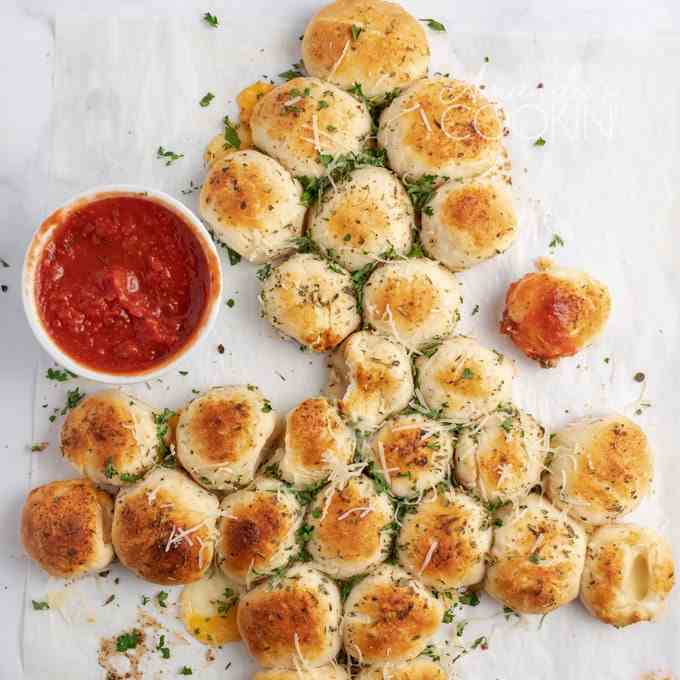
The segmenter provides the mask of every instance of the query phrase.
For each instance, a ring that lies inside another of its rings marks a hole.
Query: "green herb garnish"
[[[174,152],[170,150],[165,149],[161,146],[159,146],[157,152],[157,158],[159,159],[166,160],[165,165],[169,166],[176,161],[184,157],[184,154]]]
[[[426,19],[421,19],[419,20],[425,22],[430,29],[436,32],[446,32],[446,29],[443,23],[431,18]]]
[[[200,107],[208,107],[214,98],[214,94],[210,92],[208,92],[203,96],[199,102]]]

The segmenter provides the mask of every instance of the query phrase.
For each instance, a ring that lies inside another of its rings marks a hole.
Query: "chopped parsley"
[[[414,181],[410,182],[405,182],[405,186],[408,194],[416,210],[424,211],[428,204],[434,196],[436,189],[437,175],[426,174]]]
[[[281,78],[287,81],[304,76],[304,64],[302,60],[301,61],[293,64],[291,68],[277,75]]]
[[[425,22],[430,29],[436,32],[446,32],[446,28],[443,23],[431,18],[426,19],[421,19],[419,20]]]
[[[174,458],[166,441],[169,429],[169,420],[176,415],[174,411],[166,408],[160,413],[154,414],[154,420],[156,427],[157,445],[161,464],[167,467],[174,467]]]
[[[467,380],[469,380],[473,378],[474,377],[474,373],[473,372],[470,368],[466,367],[465,367],[462,372],[462,377]]]
[[[545,145],[546,144],[546,140],[542,137],[538,137],[534,142],[533,145],[539,147],[541,147]]]
[[[407,254],[407,258],[418,258],[425,257],[425,253],[423,249],[422,245],[419,241],[415,240],[411,248]]]
[[[358,26],[353,24],[351,28],[352,41],[356,41],[361,33],[362,33],[364,29]]]
[[[435,662],[439,661],[441,657],[436,648],[433,644],[428,644],[422,652],[421,651],[421,656],[426,656],[430,658]]]
[[[506,432],[511,432],[513,427],[513,421],[511,417],[510,417],[508,418],[507,418],[501,422],[500,427]]]
[[[234,266],[238,264],[241,260],[241,256],[239,253],[227,246],[226,247],[230,266]]]
[[[125,652],[138,646],[142,640],[142,636],[140,630],[134,629],[129,633],[125,633],[118,636],[116,640],[116,650],[119,652]]]
[[[40,601],[32,600],[32,603],[33,609],[37,611],[48,610],[50,609],[49,603],[46,601]]]
[[[218,17],[208,12],[203,14],[203,20],[210,26],[214,28],[218,28],[219,22]]]
[[[238,601],[238,595],[231,589],[227,587],[223,591],[221,599],[216,600],[214,604],[216,605],[219,616],[225,616],[233,606],[235,606]]]
[[[54,380],[58,382],[64,382],[69,380],[72,378],[77,378],[78,376],[74,373],[67,369],[64,370],[48,368],[46,374],[46,378],[50,380]]]
[[[107,479],[111,479],[118,474],[116,469],[113,465],[111,457],[109,458],[105,467],[104,474]]]
[[[49,442],[42,442],[38,443],[32,444],[30,448],[31,452],[41,452],[47,449],[49,444],[47,443]]]
[[[639,383],[641,383],[645,381],[646,377],[644,373],[642,372],[636,372],[634,376],[634,380]]]
[[[559,246],[564,246],[564,242],[560,235],[556,233],[554,233],[549,245],[550,248],[555,248]]]
[[[185,665],[180,669],[179,674],[182,675],[186,676],[193,675],[193,671],[192,671],[191,667]]]
[[[318,110],[321,110],[329,107],[329,105],[327,101],[323,100],[319,100],[317,107]]]
[[[204,108],[209,106],[215,96],[213,93],[209,92],[203,96],[199,102],[199,105]]]
[[[459,597],[459,603],[470,606],[477,606],[480,602],[479,597],[475,591],[468,590]]]
[[[268,413],[272,411],[272,406],[270,402],[270,401],[265,399],[262,407],[261,410],[263,413]]]
[[[263,281],[269,278],[271,274],[272,270],[271,264],[267,263],[262,267],[257,270],[256,275],[259,281]]]
[[[231,148],[236,149],[240,149],[241,143],[236,127],[230,120],[229,116],[225,116],[223,120],[224,126],[224,137],[225,141],[224,146],[225,149]]]
[[[159,641],[156,646],[156,650],[160,652],[162,658],[166,659],[170,658],[170,649],[166,646],[165,641],[165,636],[161,634]]]
[[[159,591],[156,596],[156,601],[157,599],[158,605],[162,608],[167,608],[167,601],[169,594],[167,591]]]
[[[318,178],[305,176],[300,176],[296,178],[301,182],[303,189],[301,203],[309,208],[330,186],[347,178],[354,169],[371,166],[378,167],[385,167],[386,161],[386,152],[382,149],[368,149],[361,152],[352,152],[335,156],[328,154],[319,154],[319,160],[326,169],[326,174]]]
[[[479,304],[476,304],[472,311],[471,315],[473,316],[477,314],[478,313],[480,309]]]
[[[176,161],[184,157],[184,154],[174,152],[170,150],[165,149],[161,146],[159,146],[157,152],[157,158],[166,161],[164,165],[169,166]]]
[[[233,298],[229,298],[226,302],[226,306],[230,308],[233,308],[235,305],[235,301]]]
[[[106,606],[114,601],[115,597],[116,597],[115,594],[113,594],[109,596],[103,604],[102,606]]]

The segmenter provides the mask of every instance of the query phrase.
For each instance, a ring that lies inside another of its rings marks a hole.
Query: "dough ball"
[[[538,360],[546,366],[552,366],[561,358],[571,356],[588,346],[601,334],[608,319],[611,307],[611,299],[607,287],[584,272],[574,269],[555,266],[550,260],[542,259],[539,263],[539,271],[528,274],[512,284],[507,291],[505,307],[500,331],[509,336],[515,345],[529,357]]]
[[[349,480],[342,490],[329,486],[319,493],[311,506],[307,521],[312,530],[307,549],[321,570],[336,579],[347,579],[362,573],[386,558],[390,550],[391,536],[387,528],[393,518],[393,510],[388,495],[376,493],[373,482],[364,475]]]
[[[604,622],[620,627],[643,621],[655,621],[665,610],[666,601],[674,585],[674,563],[670,544],[657,531],[630,524],[600,526],[592,535],[588,546],[584,572],[581,582],[581,600],[591,614]]]
[[[339,266],[312,254],[295,254],[281,264],[272,269],[262,283],[261,301],[264,316],[283,334],[291,337],[302,345],[318,352],[332,350],[360,325],[361,321],[349,273]]]
[[[249,484],[253,479],[257,468],[271,445],[277,425],[277,414],[255,385],[212,388],[189,403],[181,412],[176,431],[178,459],[197,482],[209,489],[229,490]]]
[[[367,450],[369,459],[388,484],[393,495],[403,498],[422,494],[447,478],[450,470],[453,450],[453,439],[450,431],[436,421],[417,413],[397,416],[387,421],[375,434],[370,441]]]
[[[249,652],[261,666],[294,669],[298,666],[315,668],[330,663],[339,652],[341,643],[340,626],[342,610],[339,590],[334,583],[311,565],[301,564],[292,568],[281,578],[266,582],[247,593],[239,602],[237,617],[239,630]]]
[[[219,502],[217,498],[197,485],[186,475],[178,470],[159,467],[147,475],[144,480],[119,492],[115,502],[112,537],[116,554],[121,563],[142,579],[164,585],[176,585],[193,582],[203,577],[211,565],[214,553]]]
[[[546,614],[576,598],[584,565],[587,538],[583,528],[540,496],[531,493],[515,507],[502,509],[498,516],[503,525],[496,529],[486,576],[485,589],[489,595],[516,612],[530,614]]]
[[[331,356],[328,392],[339,400],[339,408],[355,427],[365,431],[375,429],[390,415],[404,409],[412,399],[414,388],[410,361],[405,349],[395,341],[385,336],[367,331],[359,331],[350,336]]]
[[[394,100],[381,114],[378,135],[378,145],[386,149],[390,166],[397,174],[415,179],[427,174],[452,178],[469,178],[488,170],[496,164],[502,153],[503,118],[496,106],[486,99],[476,85],[443,77],[420,79]]]
[[[273,669],[256,672],[253,677],[253,680],[350,680],[350,677],[344,667],[337,665],[332,665],[328,665],[310,670],[298,669],[294,670],[280,669]]]
[[[64,456],[78,471],[97,483],[115,486],[124,486],[139,480],[156,461],[158,444],[153,410],[145,403],[119,390],[111,389],[97,392],[84,398],[68,413],[61,431],[61,448]]]
[[[302,54],[305,66],[311,75],[331,82],[345,89],[349,89],[356,83],[360,83],[364,94],[369,97],[381,96],[397,88],[403,88],[413,81],[426,75],[429,63],[430,51],[424,30],[417,20],[397,4],[380,0],[338,0],[322,8],[305,29],[302,45]]]
[[[458,308],[460,304],[462,288],[455,276],[436,262],[422,257],[386,263],[380,266],[371,274],[364,288],[363,297],[364,317],[366,322],[379,332],[393,336],[406,347],[412,350],[421,348],[436,340],[452,333],[459,319]]]
[[[638,425],[626,417],[618,416],[579,419],[555,434],[551,443],[553,454],[547,491],[552,502],[575,518],[588,523],[599,524],[612,521],[634,510],[649,492],[653,478],[653,458],[645,435]]]
[[[444,611],[441,601],[437,599],[418,581],[410,576],[401,568],[389,565],[382,565],[353,587],[345,603],[345,614],[343,624],[344,645],[348,654],[366,664],[381,664],[394,663],[414,658],[423,651],[441,623]]]
[[[411,248],[414,223],[413,205],[401,182],[388,169],[377,167],[365,167],[356,170],[344,181],[338,184],[336,190],[326,192],[319,203],[315,204],[310,212],[309,233],[322,250],[350,271],[358,270],[391,252],[405,256]]]
[[[281,256],[291,251],[294,239],[301,236],[306,209],[302,202],[302,186],[286,169],[275,160],[255,150],[242,150],[231,154],[214,163],[209,170],[200,194],[199,212],[217,239],[253,263],[263,263]]]
[[[446,672],[441,665],[431,660],[424,658],[417,658],[415,659],[395,664],[391,664],[387,670],[388,680],[449,680],[450,676]],[[356,680],[385,680],[385,667],[372,667],[363,669],[356,677]]]
[[[485,561],[492,542],[492,531],[488,514],[484,507],[468,495],[451,489],[437,492],[433,497],[426,498],[402,519],[402,524],[397,541],[397,552],[400,565],[430,588],[440,592],[477,584],[483,579],[486,566]]]
[[[286,485],[274,479],[262,478],[255,481],[252,486],[226,496],[220,506],[221,516],[218,524],[217,563],[226,577],[237,586],[246,587],[261,574],[268,574],[286,565],[299,551],[296,534],[302,523],[303,509]]]
[[[489,177],[460,181],[456,179],[450,180],[438,189],[433,199],[422,213],[421,241],[427,254],[454,272],[467,269],[507,250],[514,241],[517,234],[517,218],[512,190],[508,180],[496,175]]]
[[[501,404],[511,401],[514,366],[504,355],[484,347],[472,338],[457,336],[445,340],[431,356],[420,356],[416,361],[420,390],[426,406],[441,413],[444,418],[464,423],[493,411]]]
[[[371,131],[371,118],[365,104],[334,85],[315,78],[299,77],[280,85],[257,100],[250,123],[255,146],[278,161],[295,176],[306,176],[319,177],[325,174],[325,167],[319,158],[320,154],[335,155],[360,152]]]
[[[511,405],[501,405],[498,410],[464,428],[458,438],[455,457],[455,475],[458,481],[485,502],[511,502],[527,495],[534,485],[538,484],[544,467],[548,447],[544,430],[533,417]]]
[[[21,538],[24,548],[31,558],[53,577],[72,578],[105,569],[115,557],[111,541],[111,527],[113,515],[113,500],[107,493],[98,489],[89,479],[72,479],[74,480],[55,481],[33,489],[29,494],[23,507],[21,517]]]
[[[334,466],[351,464],[355,449],[355,440],[353,432],[342,419],[335,404],[324,397],[314,397],[303,401],[287,415],[283,454],[278,462],[280,474],[283,479],[297,487],[302,487],[320,482],[327,477]]]

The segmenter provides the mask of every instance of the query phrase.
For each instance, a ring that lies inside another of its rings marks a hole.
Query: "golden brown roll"
[[[594,525],[612,521],[634,510],[649,492],[653,478],[653,458],[645,435],[638,425],[626,417],[617,415],[603,418],[586,418],[578,420],[556,433],[551,442],[553,456],[546,492],[555,506],[564,510],[577,519]]]
[[[331,662],[340,650],[340,622],[342,611],[339,589],[331,580],[311,565],[300,564],[290,569],[284,576],[265,583],[248,592],[239,602],[237,617],[239,630],[249,652],[261,666],[291,669],[323,666]]]
[[[413,396],[414,385],[409,358],[405,348],[389,337],[367,331],[359,331],[350,336],[331,356],[328,388],[328,392],[338,400],[340,411],[359,430],[371,430],[378,426],[389,416],[405,408]]]
[[[606,623],[619,627],[645,621],[655,621],[665,611],[666,601],[674,585],[674,563],[670,544],[657,531],[629,524],[599,526],[590,538],[581,585],[581,600],[591,614]]]
[[[111,541],[111,529],[113,514],[113,500],[107,493],[99,489],[89,479],[72,479],[74,480],[55,481],[33,489],[28,496],[22,510],[21,521],[21,540],[28,555],[53,577],[71,578],[105,569],[115,557]]]
[[[484,347],[474,339],[462,336],[455,336],[446,340],[429,356],[419,356],[416,361],[421,394],[426,406],[438,412],[447,419],[463,423],[487,414],[511,400],[515,365],[502,354]]]
[[[307,670],[300,668],[295,670],[283,669],[274,669],[259,671],[254,674],[252,680],[349,680],[349,676],[345,668],[336,664],[330,664],[325,666]]]
[[[282,482],[272,479],[262,478],[256,480],[251,486],[226,496],[220,506],[221,515],[218,525],[217,552],[217,564],[228,579],[238,587],[247,586],[260,575],[267,574],[285,566],[299,550],[295,534],[302,524],[303,510],[293,493]]]
[[[250,122],[255,146],[278,161],[295,176],[306,176],[319,177],[325,173],[325,167],[319,158],[320,154],[335,156],[361,150],[371,131],[371,119],[365,104],[334,85],[316,78],[300,77],[279,85],[259,99],[256,104]]]
[[[367,668],[364,669],[356,676],[356,680],[385,680],[386,675],[389,680],[449,680],[450,676],[446,672],[441,665],[427,658],[417,658],[415,659],[395,664],[391,664],[387,667],[383,666]]]
[[[412,258],[385,263],[375,269],[364,288],[364,320],[375,330],[393,337],[410,350],[419,349],[437,339],[450,335],[458,321],[462,287],[454,275],[434,261],[424,258]]]
[[[158,467],[148,474],[144,480],[121,491],[116,497],[112,533],[113,544],[118,558],[123,565],[145,580],[166,585],[176,585],[196,581],[204,575],[211,565],[214,553],[219,505],[217,498],[193,482],[187,475],[177,470]]]
[[[180,462],[198,483],[210,489],[229,490],[247,485],[254,479],[256,469],[268,451],[276,434],[277,416],[270,403],[255,385],[215,387],[194,399],[182,411],[176,429],[177,455]]]
[[[320,201],[312,207],[309,220],[309,234],[323,251],[349,270],[354,271],[391,253],[404,256],[411,249],[414,214],[412,202],[398,178],[387,169],[378,167],[364,167],[353,171],[347,179],[337,185],[336,190],[325,193]]]
[[[319,568],[333,578],[347,579],[365,572],[372,566],[384,560],[389,552],[391,535],[387,529],[393,519],[393,509],[388,495],[377,493],[369,477],[361,476],[349,480],[343,488],[339,489],[329,486],[318,494],[311,506],[307,518],[307,523],[311,528],[310,538],[307,544],[308,551]]]
[[[430,588],[439,591],[446,591],[479,583],[484,577],[486,558],[492,542],[492,531],[487,511],[481,504],[466,494],[449,489],[435,494],[423,500],[415,509],[404,516],[397,540],[397,554],[400,565]]]
[[[536,614],[546,614],[576,598],[584,565],[587,538],[583,528],[540,496],[531,493],[514,508],[506,507],[497,515],[502,524],[495,532],[485,583],[486,592],[504,605],[519,613]]]
[[[509,287],[500,331],[509,336],[515,345],[529,357],[538,360],[546,366],[552,366],[561,358],[571,356],[590,344],[601,334],[608,319],[611,307],[611,299],[607,287],[583,271],[556,266],[545,257],[538,262],[538,272],[527,274]]]
[[[356,83],[360,83],[364,94],[369,97],[384,95],[396,88],[402,88],[426,74],[430,55],[428,43],[422,26],[398,4],[379,0],[338,0],[321,9],[311,21],[305,30],[302,45],[302,54],[305,66],[311,75],[331,82],[345,89],[349,89]]]
[[[434,197],[422,215],[421,241],[426,253],[454,272],[469,268],[507,250],[514,241],[517,234],[517,218],[512,190],[508,179],[496,175],[464,181],[454,179],[447,182],[437,190]]]
[[[479,88],[472,84],[444,77],[431,77],[417,81],[391,103],[381,114],[378,136],[378,144],[386,149],[391,168],[401,176],[414,179],[427,174],[455,178],[469,178],[488,170],[497,163],[502,152],[503,118],[496,106],[483,96]]]
[[[423,585],[400,568],[383,564],[352,588],[345,604],[345,615],[343,623],[343,635],[345,648],[348,654],[365,664],[381,664],[394,663],[414,658],[423,651],[441,623],[444,610],[442,604]]]
[[[298,488],[319,482],[327,477],[334,465],[345,465],[351,463],[355,450],[355,440],[353,432],[342,419],[335,404],[324,397],[315,397],[303,401],[287,415],[283,453],[278,462],[281,477]]]
[[[157,454],[157,436],[153,410],[145,403],[119,390],[111,389],[97,392],[84,398],[68,413],[61,430],[61,446],[64,457],[80,472],[97,483],[115,486],[123,486],[139,480],[155,462]]]
[[[513,501],[528,494],[534,485],[538,484],[544,468],[548,446],[543,429],[533,417],[509,404],[504,404],[496,411],[465,427],[458,437],[455,455],[455,475],[458,481],[485,502],[502,502]]]
[[[447,478],[450,470],[453,450],[453,441],[451,433],[439,423],[420,414],[399,415],[385,422],[370,440],[367,452],[369,460],[373,462],[374,469],[382,475],[389,486],[393,495],[403,498],[422,494]]]
[[[302,203],[302,186],[286,169],[275,160],[255,150],[243,150],[232,153],[211,165],[202,187],[198,210],[217,240],[226,245],[253,263],[264,263],[288,253],[292,250],[295,238],[301,236],[306,209]]]
[[[313,351],[324,352],[334,348],[360,325],[361,321],[349,273],[340,266],[315,255],[298,253],[273,268],[262,284],[261,301],[263,314],[277,330]]]

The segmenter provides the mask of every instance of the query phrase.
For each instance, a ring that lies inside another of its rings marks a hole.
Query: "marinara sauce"
[[[199,240],[179,215],[154,200],[136,196],[115,196],[94,200],[71,212],[55,230],[51,240],[44,249],[37,270],[35,296],[41,319],[48,333],[64,352],[79,362],[94,369],[114,373],[142,372],[162,363],[186,343],[201,321],[209,295],[210,275],[207,259]]]

